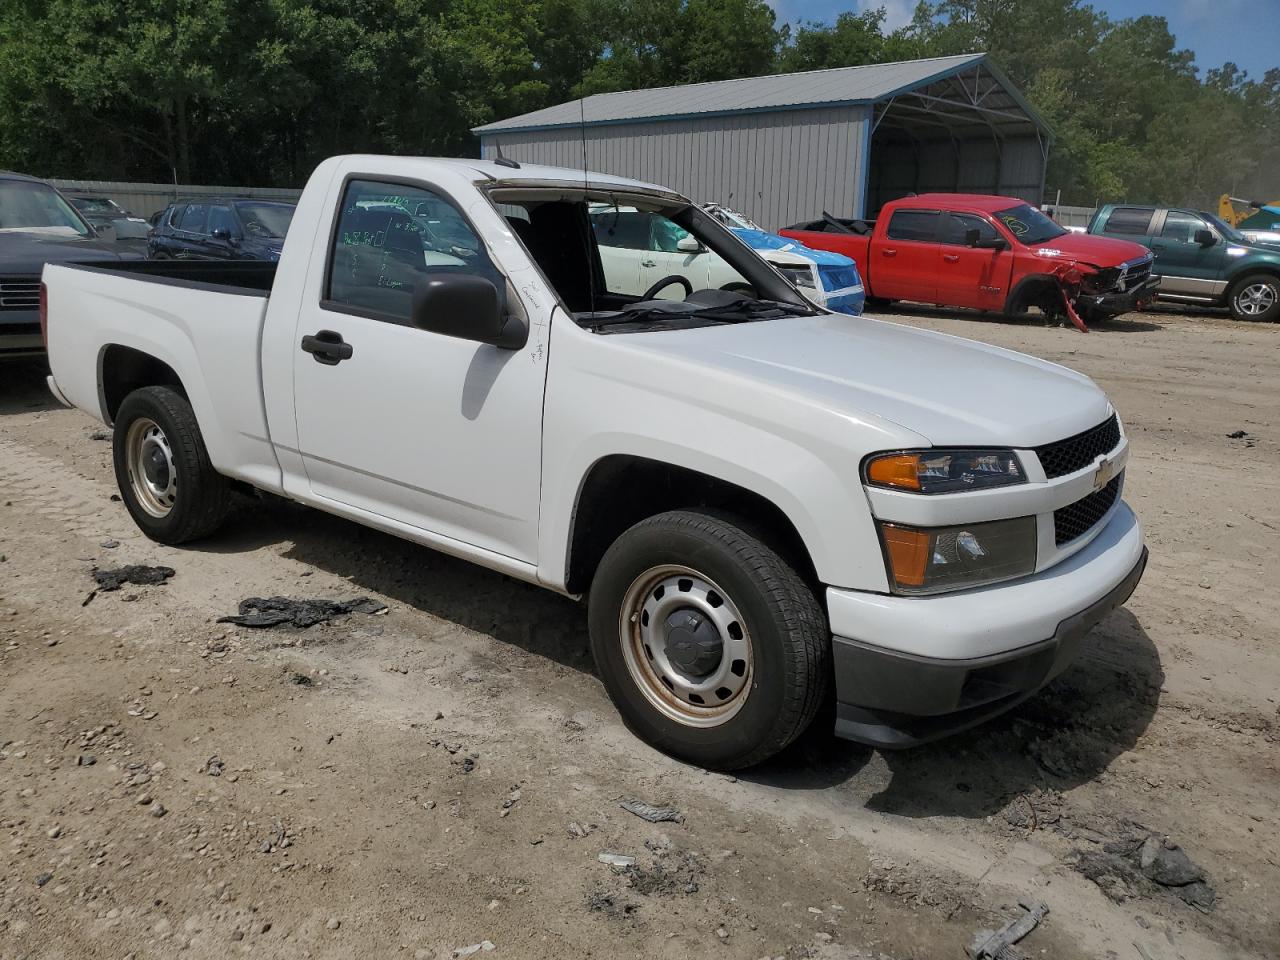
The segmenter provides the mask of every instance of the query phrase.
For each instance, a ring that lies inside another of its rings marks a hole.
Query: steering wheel
[[[757,294],[753,285],[749,283],[740,281],[732,281],[721,286],[719,289],[729,292],[736,292],[746,294],[753,298],[757,298]]]
[[[676,283],[680,284],[684,289],[686,297],[693,293],[692,283],[683,275],[668,275],[649,287],[641,296],[642,301],[654,299],[658,293],[670,285]]]

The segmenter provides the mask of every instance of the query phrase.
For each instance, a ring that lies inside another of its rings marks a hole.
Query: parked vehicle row
[[[169,261],[45,267],[46,326],[53,394],[113,427],[115,472],[125,506],[146,536],[171,545],[213,535],[227,516],[234,483],[273,492],[572,596],[586,596],[589,636],[601,680],[630,729],[659,749],[702,766],[731,769],[760,762],[800,736],[832,696],[837,735],[890,748],[919,743],[980,723],[1029,697],[1070,664],[1089,629],[1131,594],[1147,562],[1139,523],[1122,498],[1129,443],[1116,411],[1090,379],[1049,362],[903,325],[837,316],[817,306],[707,211],[663,187],[574,170],[475,161],[355,156],[322,162],[305,188],[278,263]],[[642,280],[649,246],[609,244],[634,226],[642,239],[658,232],[724,268]]]
[[[1136,243],[1071,233],[1025,202],[1011,197],[959,194],[923,194],[886,203],[877,220],[840,219],[825,213],[821,219],[784,228],[780,233],[813,248],[835,251],[855,260],[868,296],[880,301],[905,300],[1015,315],[1035,306],[1049,316],[1065,315],[1083,329],[1085,322],[1138,309],[1154,298],[1156,281],[1151,272],[1152,253]]]
[[[1154,256],[1153,272],[1159,277],[1159,299],[1227,308],[1237,320],[1271,321],[1280,319],[1280,245],[1250,239],[1219,217],[1206,212],[1187,209],[1125,204],[1106,204],[1097,211],[1088,228],[1090,235],[1120,238],[1148,247]]]

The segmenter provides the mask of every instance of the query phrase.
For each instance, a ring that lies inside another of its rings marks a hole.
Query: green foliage
[[[475,153],[473,126],[590,93],[985,51],[1023,91],[1055,132],[1048,187],[1062,190],[1064,202],[1126,199],[1211,205],[1222,191],[1272,200],[1280,191],[1280,68],[1256,80],[1229,63],[1198,76],[1189,50],[1179,48],[1161,16],[1112,21],[1082,0],[921,0],[907,26],[886,32],[884,9],[842,12],[832,24],[779,25],[763,0],[316,0],[10,0],[0,6],[0,166],[51,176],[297,185],[320,158],[338,152]]]

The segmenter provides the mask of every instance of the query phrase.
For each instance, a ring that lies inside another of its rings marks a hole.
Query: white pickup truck
[[[41,300],[55,396],[114,426],[114,464],[123,501],[146,536],[171,545],[211,535],[226,518],[236,487],[269,491],[572,596],[587,595],[590,642],[602,681],[630,729],[656,747],[694,763],[725,769],[755,764],[795,740],[833,694],[836,735],[886,747],[916,744],[983,721],[1030,696],[1069,664],[1085,633],[1133,591],[1147,560],[1137,519],[1120,497],[1129,446],[1114,409],[1089,378],[1044,361],[932,332],[822,311],[697,205],[662,187],[578,171],[483,161],[347,156],[322,162],[305,188],[278,264],[152,263],[46,266]],[[697,289],[681,274],[659,279],[637,297],[601,258],[588,211],[596,204],[624,205],[668,219],[734,267],[736,278],[716,289]],[[683,299],[657,298],[670,285],[682,287]]]

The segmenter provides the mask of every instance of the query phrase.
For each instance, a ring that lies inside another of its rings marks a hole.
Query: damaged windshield
[[[1028,204],[1023,204],[996,213],[996,219],[1001,223],[1021,242],[1028,245],[1035,245],[1061,236],[1068,232],[1043,213]]]
[[[640,332],[779,318],[818,312],[789,283],[715,219],[692,205],[640,194],[619,195],[591,190],[509,189],[496,189],[490,193],[499,211],[580,325],[597,332]]]

